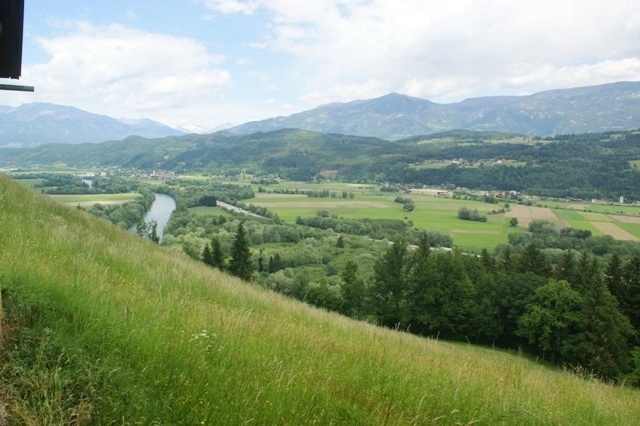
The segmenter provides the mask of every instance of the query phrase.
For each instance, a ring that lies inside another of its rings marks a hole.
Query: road
[[[218,206],[226,210],[232,211],[232,212],[244,214],[248,216],[254,216],[252,217],[262,218],[262,217],[246,210],[240,208],[224,202],[217,200],[216,202]]]

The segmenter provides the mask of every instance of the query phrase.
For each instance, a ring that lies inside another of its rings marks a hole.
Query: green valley
[[[417,424],[425,422],[539,424],[577,423],[590,424],[633,424],[640,414],[638,391],[590,380],[537,363],[512,353],[416,337],[402,332],[386,330],[309,307],[234,278],[128,234],[77,209],[73,210],[0,176],[0,240],[2,247],[0,278],[5,313],[0,393],[10,403],[12,420],[21,423],[116,422],[203,423],[280,423]]]

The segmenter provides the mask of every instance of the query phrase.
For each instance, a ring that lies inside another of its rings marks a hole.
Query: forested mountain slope
[[[272,174],[285,179],[309,181],[320,178],[322,172],[331,171],[336,179],[354,182],[390,182],[417,186],[428,185],[503,191],[515,191],[548,196],[617,200],[621,195],[630,200],[640,200],[640,171],[636,168],[640,156],[640,132],[617,132],[597,134],[565,135],[542,139],[495,132],[455,131],[392,142],[381,139],[318,133],[290,128],[266,133],[259,132],[251,135],[235,135],[225,131],[207,135],[189,135],[159,139],[131,137],[124,140],[74,146],[64,145],[48,145],[30,149],[0,149],[0,167],[64,164],[73,167],[119,167],[213,174],[237,174],[243,171],[257,175]]]
[[[373,99],[331,104],[285,117],[279,117],[242,124],[229,130],[244,134],[288,128],[296,128],[320,132],[379,137],[383,139],[395,140],[410,136],[459,129],[490,131],[504,131],[529,135],[545,136],[570,133],[600,132],[614,130],[628,130],[640,128],[640,82],[620,82],[602,85],[545,91],[526,96],[502,96],[471,98],[458,103],[440,104],[422,99],[394,93]]]

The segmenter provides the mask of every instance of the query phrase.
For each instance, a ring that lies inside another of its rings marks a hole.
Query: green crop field
[[[325,184],[319,185],[301,184],[297,186],[292,182],[288,182],[287,189],[308,189],[338,191],[352,189],[355,198],[312,198],[305,195],[295,195],[264,193],[257,193],[255,198],[246,202],[266,207],[278,215],[284,221],[294,223],[297,217],[311,217],[321,210],[348,219],[393,219],[413,222],[413,226],[419,229],[442,231],[451,235],[455,244],[466,249],[477,250],[487,247],[493,247],[498,244],[507,241],[509,233],[523,231],[509,226],[503,214],[490,214],[492,210],[500,210],[504,205],[486,203],[477,201],[453,199],[432,195],[392,193],[372,191],[370,186],[364,187],[358,184]],[[482,214],[488,214],[488,222],[475,222],[458,219],[457,212],[462,207],[479,210]],[[413,212],[403,212],[403,205],[393,201],[398,196],[412,199],[416,206]]]
[[[141,196],[136,193],[122,193],[120,194],[89,194],[67,195],[52,195],[51,197],[55,198],[58,201],[65,204],[73,204],[90,205],[95,203],[120,204],[137,198]]]
[[[615,225],[624,230],[628,232],[638,238],[640,238],[640,224],[636,223],[630,223],[616,222]]]
[[[195,207],[189,208],[189,210],[199,215],[206,216],[221,216],[232,217],[232,215],[226,210],[220,207],[211,207],[199,206]]]

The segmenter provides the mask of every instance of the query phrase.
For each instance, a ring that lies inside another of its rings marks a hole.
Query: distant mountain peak
[[[95,114],[70,106],[39,102],[34,102],[15,107],[0,106],[0,146],[23,147],[32,147],[47,143],[57,143],[76,144],[89,142],[94,143],[110,140],[120,140],[132,135],[137,135],[150,138],[180,135],[184,133],[146,118],[138,119],[116,119],[103,115]]]
[[[332,103],[285,117],[279,117],[247,123],[229,129],[232,133],[247,134],[259,131],[269,131],[285,128],[297,128],[324,133],[337,133],[359,136],[370,136],[391,140],[457,129],[508,132],[536,136],[548,136],[557,134],[597,132],[640,128],[640,82],[618,82],[603,85],[551,90],[524,96],[489,96],[466,99],[458,103],[442,104],[394,92],[372,99],[354,101],[343,103]]]

